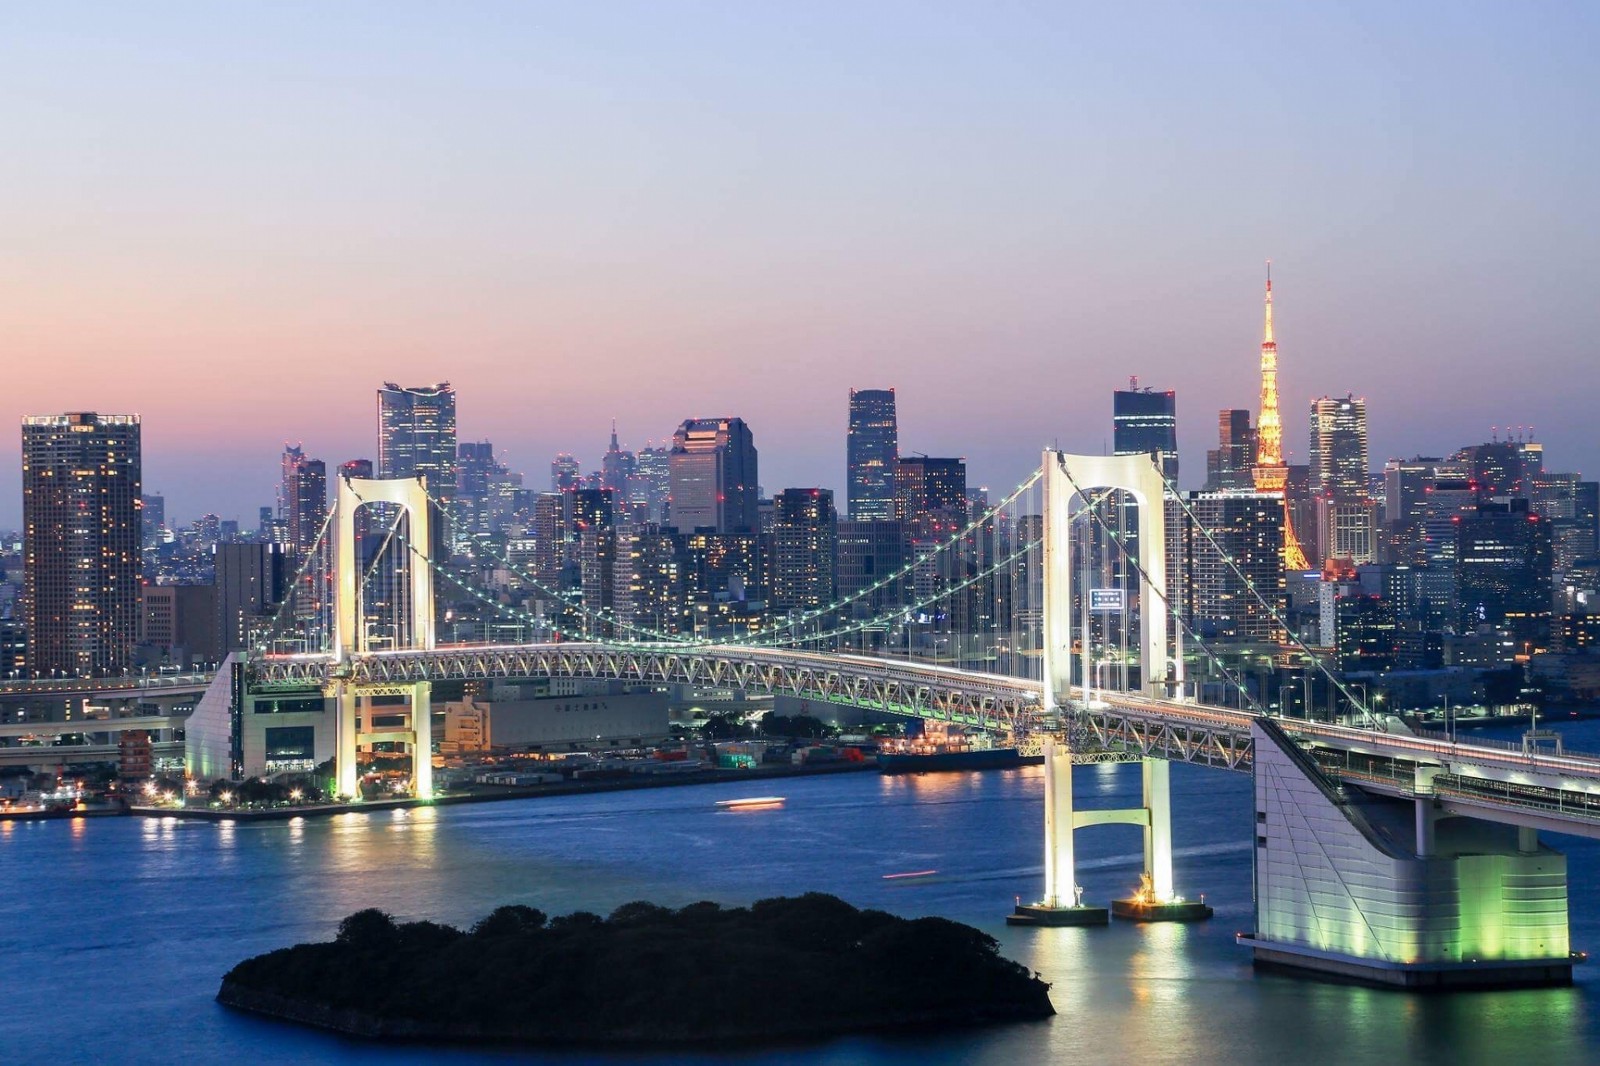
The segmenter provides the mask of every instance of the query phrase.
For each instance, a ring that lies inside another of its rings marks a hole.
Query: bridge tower
[[[407,540],[419,563],[408,566],[410,607],[405,637],[410,648],[428,650],[435,648],[431,554],[433,541],[426,483],[421,477],[394,479],[339,478],[333,527],[334,575],[333,697],[336,701],[335,749],[336,793],[354,798],[358,789],[357,753],[360,742],[400,741],[409,745],[412,753],[414,794],[422,798],[432,793],[431,681],[376,685],[356,683],[348,664],[352,656],[369,652],[370,636],[364,624],[361,564],[357,557],[356,512],[365,505],[388,504],[400,508],[407,518]],[[378,729],[374,724],[371,698],[396,695],[408,697],[408,726]],[[369,700],[362,720],[362,696]]]
[[[1137,507],[1137,597],[1140,620],[1140,691],[1151,697],[1166,697],[1174,687],[1181,692],[1181,657],[1170,654],[1167,628],[1165,486],[1156,455],[1092,456],[1072,455],[1051,449],[1044,453],[1043,671],[1045,712],[1064,720],[1072,717],[1072,658],[1075,645],[1081,657],[1081,697],[1076,706],[1086,708],[1094,699],[1089,623],[1090,589],[1080,589],[1075,612],[1071,504],[1075,498],[1088,505],[1095,490],[1117,489],[1131,496]],[[1142,888],[1131,899],[1114,902],[1117,915],[1142,920],[1186,920],[1210,916],[1210,909],[1184,900],[1174,891],[1171,852],[1169,765],[1165,760],[1143,758],[1143,804],[1130,810],[1073,810],[1072,767],[1075,755],[1070,746],[1051,737],[1045,740],[1045,897],[1038,905],[1022,906],[1008,919],[1015,924],[1102,924],[1109,919],[1104,908],[1083,905],[1075,878],[1073,833],[1087,825],[1120,823],[1141,825],[1144,833],[1145,869]]]

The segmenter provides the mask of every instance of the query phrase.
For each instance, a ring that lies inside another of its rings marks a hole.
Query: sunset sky
[[[764,487],[842,486],[848,387],[897,387],[904,451],[967,455],[973,483],[1009,488],[1051,443],[1097,452],[1110,440],[1110,392],[1129,378],[1177,391],[1185,487],[1198,487],[1221,406],[1255,406],[1263,260],[1272,257],[1288,450],[1304,462],[1308,400],[1349,391],[1369,398],[1373,458],[1448,451],[1509,425],[1534,425],[1553,467],[1600,474],[1596,412],[1600,5],[1483,3],[1324,5],[916,3],[389,3],[58,3],[9,6],[0,25],[0,404],[0,528],[20,522],[20,416],[88,409],[143,415],[145,484],[180,522],[209,510],[254,526],[255,508],[271,502],[285,439],[332,463],[375,453],[374,389],[383,381],[457,386],[461,440],[488,439],[539,488],[557,450],[596,468],[613,416],[627,445],[662,439],[686,416],[741,415],[754,430]]]

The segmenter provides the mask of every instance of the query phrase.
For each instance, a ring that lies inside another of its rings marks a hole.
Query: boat
[[[890,742],[880,748],[877,759],[880,771],[887,774],[916,773],[935,771],[965,771],[1015,768],[1028,763],[1015,746],[995,746],[986,734],[967,735],[944,733],[929,733],[920,738]]]
[[[786,801],[786,797],[776,796],[764,796],[736,799],[720,800],[715,803],[716,807],[723,810],[748,810],[781,807]]]

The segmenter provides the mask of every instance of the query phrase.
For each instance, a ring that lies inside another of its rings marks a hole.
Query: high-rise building
[[[141,497],[141,513],[142,535],[144,543],[153,544],[166,524],[165,503],[163,495],[146,495]]]
[[[379,423],[377,477],[385,479],[424,476],[430,493],[441,499],[453,498],[457,482],[457,457],[456,394],[450,384],[446,382],[433,386],[406,388],[388,382],[377,392]]]
[[[1261,408],[1256,431],[1256,461],[1251,473],[1257,493],[1275,494],[1285,499],[1284,519],[1281,525],[1281,542],[1284,556],[1283,569],[1292,571],[1309,569],[1307,558],[1296,535],[1286,493],[1290,474],[1282,452],[1282,428],[1277,385],[1278,364],[1274,325],[1272,287],[1269,262],[1266,283],[1263,340],[1260,348]]]
[[[849,399],[849,421],[847,433],[848,513],[852,521],[890,520],[895,516],[895,493],[894,482],[898,448],[896,399],[894,389],[851,389]]]
[[[770,605],[775,614],[814,610],[834,603],[836,584],[835,561],[838,523],[831,490],[816,488],[790,488],[774,496],[773,563]]]
[[[1368,499],[1348,499],[1320,496],[1316,500],[1317,512],[1318,544],[1324,560],[1336,560],[1353,565],[1364,565],[1378,562],[1379,544],[1376,501]]]
[[[1170,484],[1176,485],[1179,466],[1176,429],[1175,394],[1172,390],[1161,392],[1139,388],[1137,378],[1131,378],[1129,389],[1114,391],[1113,430],[1113,450],[1116,455],[1147,454],[1160,454],[1162,474]]]
[[[1348,395],[1343,398],[1319,398],[1311,403],[1309,462],[1312,494],[1336,500],[1366,500],[1369,496],[1369,461],[1366,399]]]
[[[893,577],[905,566],[906,539],[903,524],[898,521],[849,521],[838,522],[836,548],[836,591],[839,599],[857,598],[845,609],[848,618],[859,620],[881,618],[906,603],[906,579]],[[869,594],[864,590],[878,586]]]
[[[581,464],[571,453],[562,452],[557,454],[551,462],[551,491],[562,492],[578,487],[582,479]]]
[[[759,531],[757,453],[749,427],[739,418],[688,419],[675,431],[670,457],[670,500],[672,525],[683,532],[706,528],[720,533]]]
[[[1274,494],[1238,491],[1189,493],[1189,509],[1195,518],[1183,520],[1185,583],[1184,606],[1191,625],[1227,638],[1264,642],[1282,640],[1285,632],[1272,615],[1285,609],[1287,592],[1283,555],[1284,510],[1281,499]],[[1195,526],[1199,525],[1211,534],[1206,536]]]
[[[1250,413],[1247,409],[1227,409],[1219,412],[1219,448],[1207,451],[1207,491],[1227,489],[1248,489],[1253,487],[1252,468],[1256,461],[1256,441]]]
[[[1524,467],[1525,457],[1532,456],[1527,447],[1530,442],[1497,439],[1481,444],[1460,448],[1453,457],[1456,462],[1464,464],[1480,498],[1528,496],[1531,488],[1527,472]],[[1542,471],[1542,449],[1537,459]]]
[[[647,441],[647,446],[639,450],[635,458],[635,471],[628,490],[629,501],[636,513],[641,513],[644,521],[665,525],[669,525],[668,502],[671,493],[670,452],[669,448],[652,446]]]
[[[601,486],[613,490],[619,503],[627,510],[629,484],[636,472],[637,458],[633,452],[622,448],[619,442],[615,420],[613,419],[608,447],[602,459]]]
[[[935,515],[958,528],[967,523],[968,503],[965,460],[961,458],[914,456],[899,458],[894,479],[896,499],[896,517],[903,522],[912,523],[926,516]]]
[[[325,461],[307,457],[299,445],[286,445],[282,458],[282,478],[280,492],[280,516],[286,527],[292,567],[298,568],[300,562],[315,544],[327,517],[328,501]]]
[[[288,568],[286,556],[279,545],[267,542],[221,544],[215,550],[216,646],[220,655],[250,647],[252,634],[266,628],[278,606],[284,601],[292,574]]]
[[[1551,523],[1530,511],[1526,499],[1513,498],[1480,503],[1472,514],[1461,515],[1457,524],[1456,569],[1460,632],[1471,632],[1481,625],[1504,629],[1520,640],[1539,643],[1548,639],[1553,600]]]
[[[141,542],[141,430],[139,416],[79,412],[22,419],[22,474],[25,565],[21,617],[29,633],[29,671],[33,677],[65,676],[88,677],[115,674],[129,668],[140,617]]]

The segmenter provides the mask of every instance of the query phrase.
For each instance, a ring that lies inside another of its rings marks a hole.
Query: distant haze
[[[145,484],[181,523],[207,510],[254,525],[255,508],[271,502],[285,439],[332,463],[375,454],[374,390],[384,380],[457,386],[461,440],[488,439],[539,488],[557,450],[597,468],[612,416],[629,447],[664,438],[685,416],[740,415],[753,427],[764,488],[842,484],[848,387],[897,387],[903,450],[968,456],[972,483],[1009,488],[1051,443],[1097,452],[1110,440],[1111,391],[1128,381],[1177,390],[1184,485],[1199,485],[1220,407],[1255,407],[1263,259],[1273,258],[1287,450],[1304,462],[1308,400],[1351,391],[1369,398],[1373,458],[1450,451],[1510,424],[1535,426],[1551,468],[1600,472],[1596,430],[1598,6],[1415,4],[1313,10],[1217,6],[885,3],[57,4],[12,7],[0,38],[0,410],[0,528],[20,520],[19,416],[69,410],[139,412],[145,420]]]

